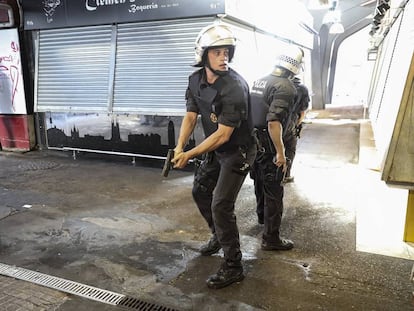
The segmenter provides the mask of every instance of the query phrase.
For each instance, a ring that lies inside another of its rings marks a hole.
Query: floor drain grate
[[[131,310],[165,311],[176,311],[178,310],[148,302],[132,297],[83,284],[68,280],[21,268],[0,263],[0,274],[33,283],[64,292],[100,302],[122,307]]]

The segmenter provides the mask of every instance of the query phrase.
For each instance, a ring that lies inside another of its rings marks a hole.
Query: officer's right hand
[[[176,153],[175,152],[174,157],[171,162],[174,164],[173,168],[184,168],[188,163],[190,159],[190,158],[187,152],[180,151],[182,152]]]
[[[285,169],[287,161],[286,158],[284,154],[278,154],[274,157],[273,161],[274,163],[277,167],[283,166]]]

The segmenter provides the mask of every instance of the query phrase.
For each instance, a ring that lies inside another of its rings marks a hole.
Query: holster
[[[258,152],[263,153],[270,153],[275,154],[276,152],[272,141],[268,133],[268,132],[267,128],[260,129],[255,127],[253,132],[258,148]]]

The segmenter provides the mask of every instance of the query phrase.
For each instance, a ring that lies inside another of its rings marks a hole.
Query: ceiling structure
[[[312,98],[312,109],[324,109],[326,105],[331,103],[337,57],[339,45],[348,37],[362,29],[372,24],[374,15],[378,3],[384,0],[301,0],[312,15],[314,19],[314,29],[318,32],[318,36],[315,36],[314,45],[311,55],[312,81],[312,87],[314,95]],[[340,20],[345,30],[341,33],[330,33],[330,24],[324,24],[324,18],[327,12],[335,8],[340,11]]]
[[[336,5],[341,12],[342,17],[342,21],[345,27],[346,28],[354,24],[356,20],[367,17],[373,14],[375,10],[377,4],[377,0],[331,0],[327,1],[309,0],[300,0],[308,9],[311,13],[314,18],[314,25],[315,29],[320,28],[324,16],[329,9]],[[327,4],[318,4],[321,2],[325,3]]]

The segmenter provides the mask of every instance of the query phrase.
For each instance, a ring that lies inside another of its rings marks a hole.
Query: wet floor
[[[221,290],[208,289],[204,280],[218,269],[222,259],[222,253],[209,257],[201,257],[197,250],[209,237],[209,233],[191,198],[192,171],[172,171],[167,179],[160,176],[162,163],[150,166],[137,163],[134,167],[128,158],[110,158],[89,154],[78,154],[75,161],[69,153],[45,151],[38,151],[21,154],[0,153],[0,262],[21,267],[151,301],[179,310],[413,310],[412,297],[413,285],[409,279],[413,260],[383,255],[357,250],[357,214],[362,202],[376,195],[370,191],[370,184],[379,182],[378,172],[359,166],[360,138],[360,125],[358,121],[332,123],[308,122],[304,128],[293,170],[295,182],[285,186],[285,210],[281,234],[295,241],[295,248],[287,252],[265,252],[260,249],[262,227],[257,222],[252,181],[247,179],[238,198],[236,212],[240,233],[246,279]],[[110,310],[105,306],[70,296],[57,310]]]

